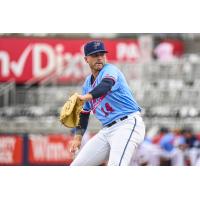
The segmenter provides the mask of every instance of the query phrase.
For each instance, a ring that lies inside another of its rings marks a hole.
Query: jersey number
[[[105,103],[105,110],[102,106],[101,109],[101,110],[105,115],[106,116],[107,116],[112,112],[115,110],[111,107],[109,103]]]

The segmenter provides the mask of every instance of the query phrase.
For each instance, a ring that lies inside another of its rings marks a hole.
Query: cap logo
[[[94,49],[95,49],[99,48],[97,47],[100,46],[100,42],[95,42],[94,45]]]

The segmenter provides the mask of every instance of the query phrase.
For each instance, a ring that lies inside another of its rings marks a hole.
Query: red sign
[[[22,150],[23,138],[20,136],[0,136],[0,165],[21,165],[22,163]]]
[[[56,135],[30,135],[29,138],[29,163],[32,164],[60,164],[67,165],[71,163],[72,159],[72,155],[69,151],[69,143],[73,137],[65,135],[58,134]]]
[[[77,83],[84,80],[85,77],[90,73],[90,69],[85,62],[83,52],[83,45],[90,39],[71,39],[39,38],[28,38],[0,37],[0,82],[10,81],[14,81],[18,83],[27,83],[50,82],[55,81],[58,83]],[[146,40],[126,39],[115,39],[111,40],[105,39],[104,41],[107,51],[108,49],[107,59],[113,63],[122,61],[131,62],[141,61],[145,60],[145,57],[151,56],[153,49],[153,45],[151,45],[151,41]],[[160,43],[156,48],[154,52],[158,58],[168,58],[174,56],[181,56],[184,50],[182,41],[176,40],[165,40],[165,42]]]
[[[83,53],[83,47],[84,43],[88,41],[88,39],[62,39],[40,38],[5,38],[1,37],[0,40],[0,82],[9,81],[13,80],[18,83],[35,82],[48,81],[48,79],[55,80],[58,82],[66,82],[64,83],[77,82],[83,80],[90,71],[89,67],[85,64]],[[140,56],[140,52],[139,45],[137,40],[127,39],[121,40],[104,40],[106,47],[108,51],[108,60],[117,61],[133,61],[137,60]]]

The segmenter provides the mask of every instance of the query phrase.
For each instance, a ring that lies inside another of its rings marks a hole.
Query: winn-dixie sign
[[[0,40],[0,82],[15,80],[13,81],[20,83],[24,83],[28,81],[34,81],[39,82],[50,76],[57,78],[57,82],[65,82],[65,83],[77,81],[81,81],[89,72],[89,67],[85,63],[83,55],[83,47],[84,43],[88,41],[87,39],[79,39],[73,40],[69,39],[35,38],[5,38],[1,37]],[[140,55],[140,52],[137,40],[104,40],[106,47],[109,51],[108,56],[108,60],[117,61],[134,61],[138,59]]]
[[[68,135],[57,134],[53,134],[51,135],[29,135],[29,140],[28,144],[29,150],[28,161],[29,159],[29,164],[70,164],[72,160],[72,153],[69,152],[69,145],[72,138],[72,137]]]

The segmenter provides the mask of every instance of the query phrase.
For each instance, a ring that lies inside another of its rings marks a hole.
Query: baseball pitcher
[[[142,118],[140,114],[141,109],[135,100],[131,92],[124,76],[120,70],[115,66],[106,62],[106,53],[108,53],[102,41],[91,41],[84,45],[85,60],[91,69],[91,75],[87,76],[83,86],[82,95],[78,94],[79,99],[84,102],[83,109],[80,114],[80,125],[76,127],[77,129],[76,133],[70,147],[71,152],[75,153],[80,147],[83,134],[87,128],[90,112],[92,111],[97,118],[102,124],[102,129],[93,137],[92,137],[80,151],[74,160],[71,164],[73,166],[95,166],[100,165],[103,161],[108,160],[108,166],[126,166],[130,165],[131,158],[139,144],[141,144],[144,139],[145,133],[145,126]]]

